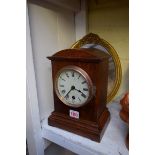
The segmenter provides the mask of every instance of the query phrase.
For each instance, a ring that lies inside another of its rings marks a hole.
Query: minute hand
[[[66,94],[64,98],[66,98],[66,97],[72,90],[71,88],[70,91]]]
[[[65,95],[65,99],[66,97],[71,91],[75,89],[75,86],[72,86],[68,93]]]

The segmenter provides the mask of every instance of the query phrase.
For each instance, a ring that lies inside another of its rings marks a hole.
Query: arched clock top
[[[49,57],[47,57],[49,60],[54,61],[59,60],[64,61],[62,60],[72,61],[74,60],[75,61],[92,62],[101,62],[108,58],[110,58],[109,54],[105,53],[100,50],[91,48],[89,50],[85,48],[81,48],[79,49],[68,49],[62,50]]]

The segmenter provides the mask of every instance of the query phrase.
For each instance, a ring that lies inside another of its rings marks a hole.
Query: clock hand
[[[66,98],[66,97],[72,90],[71,88],[67,94],[66,94],[64,98]]]
[[[75,86],[71,86],[71,88],[67,94],[66,94],[64,98],[66,98],[66,97],[71,91],[75,89]]]
[[[85,95],[81,90],[77,90],[75,87],[75,91],[76,90],[84,95]]]

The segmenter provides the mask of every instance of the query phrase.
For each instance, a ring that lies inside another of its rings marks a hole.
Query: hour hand
[[[81,93],[84,94],[82,91],[75,88],[75,90],[76,90]]]
[[[81,97],[82,95],[85,99],[86,97],[86,96],[82,91],[75,88],[75,90],[76,90],[81,93]]]

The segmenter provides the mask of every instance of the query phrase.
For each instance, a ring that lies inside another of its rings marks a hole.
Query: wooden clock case
[[[54,99],[54,107],[55,109],[49,117],[48,120],[48,124],[52,126],[58,127],[82,136],[86,137],[95,141],[100,142],[107,125],[109,121],[110,116],[109,112],[106,107],[107,97],[108,72],[108,63],[109,55],[97,49],[89,48],[90,49],[84,48],[80,48],[78,49],[66,49],[58,52],[52,56],[51,57],[47,57],[50,61],[51,59],[52,69],[52,76],[53,84],[55,83],[55,79],[56,75],[60,69],[66,66],[71,66],[69,65],[77,66],[84,70],[90,77],[92,81],[94,88],[95,92],[91,100],[85,105],[81,107],[77,108],[70,107],[64,104],[57,96],[54,88],[53,87]],[[79,113],[79,119],[73,118],[69,116],[69,111],[71,110],[78,111]]]

